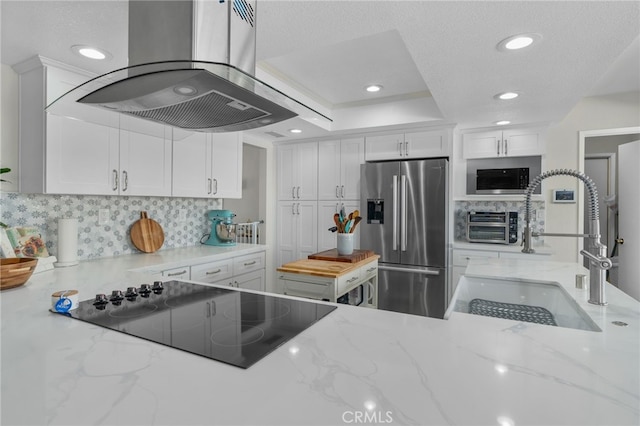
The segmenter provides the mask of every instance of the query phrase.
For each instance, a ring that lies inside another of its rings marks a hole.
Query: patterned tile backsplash
[[[209,210],[222,208],[222,200],[189,198],[160,197],[55,195],[9,193],[1,193],[0,220],[9,226],[34,226],[39,228],[46,242],[47,250],[53,255],[57,254],[58,218],[76,218],[78,222],[78,259],[83,260],[101,257],[108,257],[139,252],[130,242],[130,228],[135,221],[140,218],[140,211],[147,211],[149,218],[157,221],[163,228],[165,240],[161,249],[191,246],[198,244],[202,236],[210,232],[210,223],[206,217]],[[108,209],[110,217],[108,224],[98,225],[99,209]],[[182,209],[186,210],[186,221],[179,221],[179,213]]]
[[[524,229],[525,205],[524,201],[498,201],[494,200],[478,201],[455,201],[454,224],[454,239],[457,241],[466,241],[466,217],[468,211],[486,211],[495,212],[518,211],[518,234],[519,242],[521,242],[523,227]],[[532,201],[532,208],[533,228],[537,231],[541,231],[544,229],[545,205],[545,201]],[[541,243],[542,239],[540,238],[535,240]]]

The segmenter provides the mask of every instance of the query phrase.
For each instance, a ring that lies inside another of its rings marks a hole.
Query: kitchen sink
[[[548,325],[592,331],[602,331],[597,325],[558,282],[514,279],[507,279],[491,277],[462,276],[459,282],[445,316],[447,320],[452,312],[457,312],[487,316]]]

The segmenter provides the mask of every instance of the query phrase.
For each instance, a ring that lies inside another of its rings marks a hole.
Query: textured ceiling
[[[368,105],[388,104],[389,108],[408,99],[433,104],[434,108],[417,109],[412,119],[416,124],[432,122],[436,119],[459,124],[462,128],[489,127],[498,119],[507,119],[516,124],[558,122],[585,96],[640,89],[638,78],[640,19],[640,2],[632,1],[496,1],[288,1],[258,0],[257,56],[259,69],[278,77],[301,94],[328,109],[337,121],[348,116],[361,127],[394,124],[383,120],[367,122]],[[2,18],[2,63],[12,65],[38,54],[99,73],[126,66],[127,6],[126,1],[21,1],[1,0],[0,7]],[[539,44],[519,52],[503,53],[494,48],[501,39],[522,32],[535,32],[544,36]],[[114,56],[109,62],[98,63],[76,57],[70,50],[71,44],[91,44],[109,50]],[[323,130],[292,120],[255,133],[259,137],[266,131],[284,132],[295,125],[305,129],[304,137],[328,134]],[[522,92],[522,96],[511,102],[497,101],[492,96],[506,90]],[[385,91],[372,96],[362,90],[365,85],[374,82],[384,85]]]

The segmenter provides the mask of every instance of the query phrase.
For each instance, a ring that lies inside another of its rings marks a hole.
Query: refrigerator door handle
[[[401,251],[407,251],[407,182],[406,175],[401,175],[401,210],[402,214],[401,223]]]
[[[398,249],[398,206],[398,176],[393,174],[393,183],[392,187],[393,195],[392,194],[393,200],[393,216],[392,221],[393,233],[393,237],[392,250],[395,251]]]
[[[440,275],[441,270],[423,269],[417,269],[397,267],[392,266],[378,265],[378,270],[398,272],[413,273],[425,275],[437,276]]]

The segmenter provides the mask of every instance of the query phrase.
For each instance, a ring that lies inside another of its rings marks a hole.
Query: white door
[[[142,133],[126,130],[120,130],[120,195],[151,196],[171,196],[172,141],[169,128],[165,126],[157,126],[153,129],[153,133]]]
[[[305,200],[316,200],[318,192],[318,142],[311,143],[302,143],[297,146],[297,153],[296,160],[297,164],[296,179],[296,199]]]
[[[297,149],[296,145],[286,145],[277,147],[277,182],[278,200],[291,200],[296,198],[295,190],[297,174]]]
[[[241,133],[235,132],[233,133],[221,133],[212,135],[212,147],[213,153],[212,162],[213,198],[234,198],[238,199],[242,198],[242,144]]]
[[[304,259],[317,252],[317,227],[318,219],[317,202],[303,201],[301,202],[296,202],[295,208],[297,219],[297,251],[295,260]]]
[[[502,151],[501,147],[502,141],[502,132],[498,131],[491,131],[493,132],[473,133],[463,135],[463,156],[465,159],[476,158],[485,158],[498,157]]]
[[[174,132],[173,149],[173,182],[172,195],[183,197],[211,197],[212,187],[210,180],[211,157],[209,135],[205,133],[195,132],[188,134],[184,132]]]
[[[340,199],[341,171],[341,145],[340,141],[335,140],[333,141],[321,141],[318,146],[318,199],[323,200],[336,200]]]
[[[360,200],[360,165],[364,163],[364,138],[355,138],[341,141],[340,154],[341,198],[348,200]]]
[[[277,212],[278,210],[277,219],[277,266],[297,260],[297,223],[298,223],[296,211],[297,202],[289,201],[278,203]]]
[[[625,241],[618,246],[619,258],[618,287],[637,300],[640,300],[640,262],[640,225],[637,219],[640,208],[640,169],[638,165],[640,161],[640,141],[635,141],[618,146],[618,157],[619,173],[618,184],[619,238]]]

